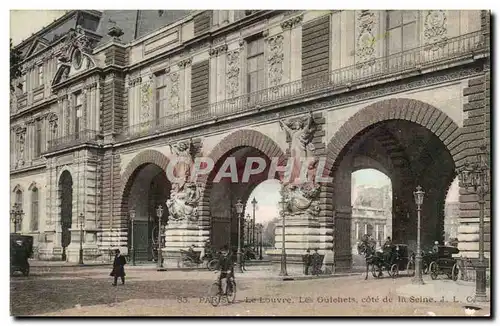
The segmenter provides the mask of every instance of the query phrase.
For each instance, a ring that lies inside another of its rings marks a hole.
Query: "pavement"
[[[424,284],[420,285],[411,283],[403,285],[397,288],[396,293],[401,296],[408,297],[412,297],[416,300],[420,299],[425,300],[429,300],[445,302],[452,302],[481,307],[489,307],[489,302],[476,302],[475,297],[475,283],[471,282],[459,282],[446,279],[441,279],[433,280],[429,278],[424,278]],[[490,289],[487,287],[487,297],[490,298]]]
[[[318,276],[290,275],[293,280],[285,281],[277,275],[279,271],[273,270],[268,266],[247,266],[247,272],[237,275],[237,296],[235,304],[225,304],[215,308],[207,301],[209,291],[216,277],[215,272],[195,269],[189,271],[171,270],[159,272],[152,266],[139,266],[126,268],[126,285],[111,286],[108,266],[61,268],[46,266],[34,267],[29,277],[15,276],[10,279],[11,297],[11,314],[16,315],[87,316],[435,316],[465,316],[464,299],[474,285],[461,284],[444,279],[433,281],[426,275],[424,279],[426,285],[418,287],[411,286],[411,278],[403,275],[395,279],[385,276],[380,279],[370,278],[364,281],[364,275]],[[489,304],[478,306],[477,316],[489,315]],[[442,299],[443,293],[456,295],[446,295]]]

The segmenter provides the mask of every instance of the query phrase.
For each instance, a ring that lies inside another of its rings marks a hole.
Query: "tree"
[[[12,39],[10,39],[10,90],[14,92],[15,88],[14,84],[15,80],[21,76],[21,69],[20,62],[22,61],[21,52],[17,49],[13,48],[12,41]]]

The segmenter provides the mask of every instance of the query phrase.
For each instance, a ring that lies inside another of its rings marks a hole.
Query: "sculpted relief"
[[[285,208],[288,215],[300,215],[317,216],[319,213],[319,197],[320,185],[315,182],[316,168],[318,161],[314,154],[315,148],[312,142],[316,128],[316,124],[311,113],[306,117],[293,119],[287,122],[280,120],[280,126],[287,134],[290,145],[289,149],[290,153],[290,158],[293,162],[293,166],[291,172],[291,178],[283,183],[282,195],[285,202]]]
[[[201,189],[197,186],[195,182],[190,181],[191,169],[194,162],[195,149],[192,140],[187,141],[182,141],[175,144],[169,144],[171,152],[177,156],[177,161],[174,170],[174,174],[179,181],[173,184],[170,199],[167,200],[166,205],[170,214],[169,220],[176,222],[186,221],[191,222],[196,222],[198,218],[198,203],[201,196]]]
[[[446,35],[447,31],[447,19],[446,14],[444,10],[429,10],[425,17],[424,31],[424,35],[426,39],[426,44],[430,50],[437,50],[445,45],[447,39]]]

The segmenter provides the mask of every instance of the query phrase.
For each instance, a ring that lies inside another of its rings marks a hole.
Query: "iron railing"
[[[341,68],[325,73],[321,73],[309,78],[305,78],[236,97],[208,105],[205,109],[197,110],[186,110],[146,122],[129,126],[123,128],[116,140],[122,140],[141,137],[160,132],[168,131],[237,114],[266,105],[273,105],[287,100],[292,100],[316,93],[351,87],[357,84],[361,84],[413,72],[417,72],[438,64],[445,64],[477,54],[487,52],[488,46],[484,41],[484,37],[481,31],[463,35],[438,43],[430,44],[406,51]]]
[[[82,131],[62,137],[51,140],[48,142],[48,146],[46,152],[54,151],[82,144],[97,144],[98,140],[102,138],[102,135],[98,131],[92,130],[82,130]]]

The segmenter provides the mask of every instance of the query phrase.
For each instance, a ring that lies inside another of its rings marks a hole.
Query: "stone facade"
[[[423,186],[430,204],[422,208],[426,226],[423,237],[427,242],[443,232],[444,199],[458,167],[474,154],[483,140],[489,145],[490,85],[489,11],[417,11],[409,13],[365,10],[351,11],[215,11],[188,12],[158,29],[134,38],[131,26],[110,23],[104,11],[72,11],[17,46],[25,56],[21,66],[25,77],[14,81],[16,91],[11,102],[11,188],[26,209],[21,232],[34,235],[40,259],[63,259],[78,261],[78,215],[84,215],[84,260],[108,261],[110,251],[117,247],[128,254],[131,247],[151,259],[158,222],[155,206],[169,207],[162,218],[166,258],[175,260],[181,250],[209,239],[221,245],[234,243],[237,226],[233,221],[236,199],[246,201],[256,185],[267,178],[266,172],[253,176],[250,183],[214,182],[214,174],[208,174],[192,183],[164,178],[168,163],[183,155],[190,160],[210,156],[219,168],[227,156],[236,158],[238,164],[255,155],[284,164],[296,152],[293,137],[281,123],[312,118],[315,127],[306,134],[307,156],[326,159],[325,174],[334,181],[318,183],[313,201],[314,214],[297,214],[286,219],[285,244],[292,268],[297,267],[307,248],[319,249],[330,272],[350,268],[352,239],[351,173],[360,168],[376,168],[390,176],[393,186],[393,238],[406,242],[414,240],[416,223],[413,192],[418,183]],[[476,196],[460,189],[459,247],[465,256],[477,256],[478,208]],[[90,16],[100,21],[98,26],[86,25],[61,33],[62,37],[46,40],[62,23]],[[30,185],[34,182],[39,190],[38,230],[31,230],[32,206]],[[412,16],[416,35],[396,39],[403,29],[397,21]],[[71,201],[61,190],[61,175],[67,171],[72,177]],[[282,229],[277,229],[276,249],[268,253],[279,262]],[[71,234],[68,248],[62,246],[63,234]],[[61,207],[71,207],[71,216],[61,216]],[[486,219],[490,219],[490,202],[487,196]],[[61,226],[69,217],[71,228]],[[43,80],[37,69],[42,64]]]

